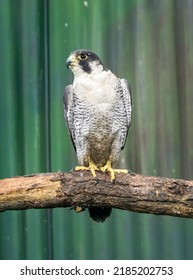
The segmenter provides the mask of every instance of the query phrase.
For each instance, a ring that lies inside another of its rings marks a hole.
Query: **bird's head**
[[[84,74],[92,74],[101,72],[105,69],[99,57],[94,53],[88,50],[80,49],[82,50],[77,50],[72,52],[69,56],[66,62],[67,67],[73,72],[75,76],[78,76]]]

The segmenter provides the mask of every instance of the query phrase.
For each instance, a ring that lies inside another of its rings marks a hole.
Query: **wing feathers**
[[[123,91],[123,98],[125,109],[126,110],[128,126],[130,126],[131,120],[132,105],[131,94],[131,88],[127,80],[125,79],[121,79],[121,84]]]
[[[73,145],[76,151],[75,142],[75,137],[74,122],[73,105],[73,90],[72,85],[68,85],[65,89],[63,98],[64,110],[64,115],[66,122],[68,131],[70,135]]]

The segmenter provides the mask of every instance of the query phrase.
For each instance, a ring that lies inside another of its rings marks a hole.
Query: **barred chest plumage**
[[[118,97],[116,89],[117,82],[117,78],[110,72],[104,72],[102,79],[103,83],[101,83],[97,75],[97,79],[92,78],[91,76],[90,81],[87,77],[86,82],[82,78],[81,81],[76,80],[73,85],[74,89],[74,93],[75,107],[74,112],[77,126],[80,130],[87,143],[87,150],[86,157],[84,161],[85,165],[87,161],[91,160],[97,165],[101,167],[106,163],[109,157],[111,150],[112,143],[114,138],[113,131],[114,117],[115,117],[114,113],[118,104]],[[84,111],[83,115],[80,114]]]

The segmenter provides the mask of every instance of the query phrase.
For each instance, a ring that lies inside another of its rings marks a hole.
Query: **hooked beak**
[[[77,65],[78,62],[76,58],[74,57],[76,56],[70,55],[66,61],[66,65],[68,69],[73,66]]]
[[[69,68],[72,62],[70,58],[69,57],[66,61],[66,65],[69,70]]]

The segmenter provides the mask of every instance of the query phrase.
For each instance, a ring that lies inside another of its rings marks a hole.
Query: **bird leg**
[[[94,171],[99,171],[98,167],[92,162],[90,160],[89,165],[88,167],[82,166],[76,166],[75,169],[77,171],[87,170],[91,172],[94,178],[95,176],[96,178],[96,172]]]
[[[115,174],[114,170],[111,166],[111,162],[110,161],[106,161],[108,162],[102,167],[99,169],[103,172],[110,172],[111,180],[112,181],[116,180],[115,179]]]
[[[104,164],[106,165],[102,167],[99,169],[103,172],[110,172],[111,177],[111,181],[115,181],[115,173],[123,173],[127,174],[128,172],[128,170],[126,169],[113,169],[111,166],[111,162],[108,160],[106,164]]]

